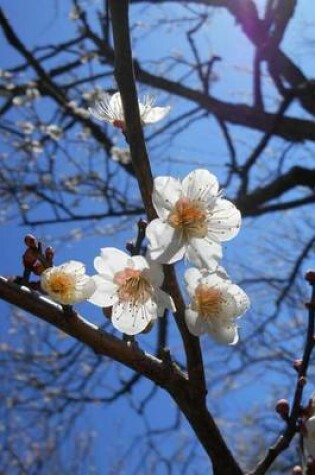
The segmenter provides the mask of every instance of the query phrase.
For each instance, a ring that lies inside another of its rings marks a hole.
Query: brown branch
[[[173,266],[164,266],[165,278],[165,287],[173,297],[177,311],[175,316],[183,341],[185,349],[189,379],[188,384],[182,385],[177,384],[169,387],[169,391],[184,413],[212,461],[215,473],[222,475],[236,475],[242,473],[225,443],[212,417],[209,413],[206,406],[206,388],[202,356],[199,339],[189,334],[183,318],[185,306],[181,293],[178,286]],[[132,56],[129,31],[128,0],[121,0],[118,4],[117,0],[109,0],[109,4],[112,20],[115,51],[115,69],[116,77],[123,103],[126,126],[126,133],[130,148],[135,171],[149,219],[155,218],[156,214],[151,201],[152,188],[153,184],[150,166],[144,140],[139,114],[138,101],[134,78]]]
[[[157,358],[146,353],[139,349],[137,345],[130,345],[114,336],[97,327],[86,320],[75,312],[69,314],[64,311],[61,306],[49,301],[46,297],[41,296],[25,287],[21,287],[0,276],[0,298],[36,316],[66,333],[92,349],[97,354],[111,358],[121,363],[131,369],[141,374],[160,386],[165,387],[173,376],[170,375],[170,368],[165,368],[162,361]],[[176,369],[174,371],[179,379],[185,380],[183,373]]]
[[[255,469],[247,475],[264,475],[273,463],[280,453],[287,449],[296,433],[297,433],[297,423],[299,418],[304,386],[305,386],[307,373],[311,354],[314,348],[315,310],[315,280],[310,283],[312,287],[311,300],[309,305],[307,333],[302,359],[298,370],[298,374],[293,401],[287,424],[287,426],[276,442],[268,451],[265,457],[260,461]]]
[[[270,183],[263,187],[258,187],[251,193],[241,197],[237,201],[238,206],[246,216],[251,216],[261,214],[265,212],[281,209],[280,206],[286,203],[275,204],[274,206],[279,208],[272,209],[260,207],[265,203],[279,197],[286,192],[298,186],[304,186],[310,188],[313,192],[315,188],[315,169],[309,169],[297,166],[290,169],[286,174],[280,176]],[[292,208],[294,204],[292,203]]]
[[[274,43],[281,40],[284,33],[283,28],[283,24],[279,25],[279,31],[275,37],[275,41],[270,40],[266,26],[265,21],[259,19],[257,8],[255,4],[252,0],[188,0],[184,2],[177,0],[131,0],[131,3],[179,3],[191,3],[213,7],[226,8],[234,17],[237,23],[239,23],[243,31],[249,40],[258,48],[264,47],[262,59],[267,61],[270,74],[278,87],[280,77],[290,84],[293,89],[309,82],[307,77],[304,74],[279,47],[275,47]],[[300,104],[311,114],[315,115],[315,97],[314,93],[299,96]],[[294,10],[294,0],[279,3],[279,8],[282,13],[285,8],[286,26]],[[282,94],[285,89],[280,87],[278,91]]]
[[[178,96],[194,102],[205,110],[219,118],[223,121],[268,133],[270,129],[270,124],[275,122],[277,114],[265,112],[253,107],[242,104],[233,104],[219,100],[201,91],[186,86],[178,82],[151,73],[142,68],[138,62],[134,60],[134,69],[136,78],[143,83],[153,87]],[[313,121],[288,117],[282,117],[273,131],[274,134],[290,141],[297,142],[306,140],[315,141],[315,125]],[[112,49],[110,48],[92,31],[86,21],[83,26],[86,28],[87,36],[98,46],[100,54],[104,56],[109,63],[114,63],[114,54]]]

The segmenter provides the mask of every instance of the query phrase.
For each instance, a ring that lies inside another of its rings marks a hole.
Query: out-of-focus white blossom
[[[182,181],[168,176],[155,178],[152,198],[158,217],[149,223],[146,230],[146,235],[149,241],[149,252],[152,259],[164,264],[170,264],[183,258],[184,256],[198,267],[215,268],[222,255],[220,242],[232,239],[239,231],[241,220],[240,212],[231,202],[221,197],[217,178],[206,169],[198,169],[188,174]]]
[[[68,103],[68,107],[70,107],[75,114],[80,116],[84,118],[89,118],[89,112],[85,109],[81,107],[79,107],[76,101],[71,101]]]
[[[108,122],[114,126],[125,130],[125,121],[123,107],[120,93],[116,92],[115,94],[111,95],[107,93],[103,93],[100,99],[95,102],[94,107],[89,108],[90,113],[99,120]],[[170,107],[153,107],[154,98],[150,96],[145,96],[143,103],[139,101],[139,109],[141,122],[143,126],[157,122],[163,119],[170,111]]]
[[[112,160],[119,163],[124,164],[122,165],[127,165],[131,163],[131,157],[130,150],[127,148],[122,148],[114,146],[113,146],[110,151]]]
[[[28,87],[26,90],[26,95],[27,99],[32,100],[38,99],[40,97],[40,93],[38,89],[34,87]]]
[[[79,19],[82,12],[80,8],[79,7],[74,5],[71,9],[69,13],[69,19],[73,21],[77,21]]]
[[[96,287],[93,279],[85,274],[85,267],[83,263],[76,261],[69,261],[59,266],[55,266],[47,269],[41,274],[41,288],[55,301],[64,305],[71,305],[86,300],[91,297]]]
[[[147,329],[149,325],[155,321],[158,315],[163,315],[165,309],[168,308],[174,311],[174,305],[170,296],[161,289],[164,277],[162,267],[155,263],[149,263],[143,256],[135,256],[131,257],[125,253],[115,248],[102,248],[101,255],[95,258],[94,263],[95,268],[98,274],[93,277],[96,286],[96,290],[89,301],[94,304],[101,307],[112,307],[112,313],[111,318],[113,326],[120,331],[129,335],[135,335]]]
[[[63,129],[58,126],[54,124],[49,124],[51,125],[42,125],[41,128],[42,132],[46,133],[49,137],[56,141],[60,140],[62,138],[63,134]]]
[[[237,343],[238,339],[238,327],[235,320],[248,310],[250,303],[248,296],[240,287],[231,282],[223,268],[218,267],[215,272],[204,271],[194,268],[188,269],[185,273],[185,280],[187,288],[191,301],[185,312],[185,319],[189,330],[193,335],[198,336],[207,333],[213,337],[219,343],[232,345]]]
[[[3,79],[11,79],[13,76],[14,75],[10,72],[6,70],[2,69],[0,69],[0,78]]]
[[[26,135],[31,134],[34,132],[35,128],[34,124],[28,121],[20,121],[16,123],[18,124],[17,125]]]

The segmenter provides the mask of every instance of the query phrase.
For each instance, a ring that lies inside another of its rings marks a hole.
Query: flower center
[[[113,126],[114,126],[123,130],[125,129],[125,122],[124,120],[116,119],[114,120],[113,121]]]
[[[195,288],[195,293],[194,304],[199,314],[203,319],[208,320],[212,318],[217,314],[220,309],[221,304],[222,300],[222,295],[220,290],[213,287],[209,287],[205,284],[200,284]]]
[[[118,293],[121,301],[131,301],[137,304],[144,304],[153,294],[153,290],[152,286],[148,280],[144,277],[142,271],[129,268],[125,268],[125,269],[116,273],[114,277],[114,281],[119,287]]]
[[[181,198],[176,203],[174,208],[170,214],[168,220],[169,223],[172,227],[181,231],[185,239],[193,237],[202,238],[207,235],[207,212],[203,203],[196,200],[191,200],[188,198]]]
[[[51,292],[56,294],[64,299],[70,298],[73,294],[75,286],[75,282],[73,276],[63,272],[52,272],[48,284],[48,286]]]

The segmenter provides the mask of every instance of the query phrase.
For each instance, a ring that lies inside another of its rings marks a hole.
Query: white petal
[[[95,102],[94,107],[90,108],[89,107],[89,112],[95,117],[99,120],[104,120],[110,122],[112,122],[114,117],[113,116],[109,105],[111,97],[108,93],[102,93],[100,99]]]
[[[100,256],[97,256],[94,260],[94,267],[97,272],[102,275],[109,279],[112,279],[114,274],[113,270],[108,265],[107,261]]]
[[[77,302],[88,299],[92,296],[96,289],[96,285],[93,279],[93,278],[85,276],[88,278],[85,281],[84,285],[81,286],[81,288],[78,288],[75,293],[75,298]]]
[[[238,308],[235,300],[233,296],[228,292],[227,288],[223,289],[220,285],[220,289],[222,293],[219,310],[216,316],[221,323],[226,322],[233,321],[238,315]]]
[[[118,286],[111,280],[106,279],[102,276],[96,275],[92,277],[95,284],[95,290],[93,294],[89,299],[89,302],[95,305],[102,307],[108,307],[114,305],[118,300],[118,296],[117,292]]]
[[[243,289],[238,286],[235,284],[231,284],[228,288],[228,293],[233,296],[235,302],[236,308],[236,312],[235,316],[240,316],[246,312],[249,309],[250,305],[250,300],[248,296]]]
[[[99,269],[104,269],[99,273],[110,274],[114,274],[119,271],[127,267],[128,260],[130,259],[130,256],[124,252],[112,247],[106,248],[101,248],[101,256],[103,263],[96,258]],[[95,260],[94,263],[95,266]]]
[[[168,309],[175,313],[176,309],[175,305],[171,296],[162,290],[161,289],[157,289],[156,288],[154,297],[158,307],[158,316],[162,316],[166,308],[167,309]]]
[[[224,325],[220,324],[215,324],[215,319],[208,327],[208,332],[218,343],[222,344],[233,345],[237,343],[239,339],[238,331],[238,327],[232,322]]]
[[[195,336],[199,336],[207,332],[207,326],[203,319],[199,316],[197,312],[194,311],[189,308],[187,308],[185,312],[185,319],[187,327],[191,334]]]
[[[187,175],[183,180],[182,185],[183,195],[195,200],[200,200],[205,201],[210,204],[218,194],[219,186],[217,178],[206,169],[197,169]]]
[[[195,268],[190,268],[188,269],[187,269],[184,275],[184,277],[185,283],[187,287],[187,291],[191,299],[195,296],[195,290],[198,285],[200,280],[202,276],[202,274],[199,269]]]
[[[175,229],[168,224],[159,219],[155,219],[149,223],[146,229],[146,236],[149,242],[148,250],[150,258],[162,264],[170,264],[182,258],[184,254],[184,247]]]
[[[140,256],[133,256],[128,259],[133,263],[132,268],[133,268],[140,271],[147,270],[149,269],[149,265],[147,261],[144,257],[139,255]],[[129,264],[128,262],[128,266],[129,268]]]
[[[82,262],[76,261],[70,261],[58,266],[56,266],[55,269],[58,269],[67,273],[72,274],[84,275],[85,271],[85,266]]]
[[[122,302],[118,303],[113,306],[112,315],[112,323],[115,328],[123,333],[130,335],[134,335],[139,333],[143,331],[151,321],[156,318],[157,310],[156,304],[150,299],[146,303],[145,305],[134,305],[130,302]]]
[[[227,200],[219,198],[217,199],[214,207],[208,220],[208,236],[213,239],[220,241],[224,241],[229,240],[236,236],[239,232],[241,221],[241,216],[240,212],[234,205],[234,204]]]
[[[151,124],[159,121],[165,118],[168,114],[170,111],[171,107],[169,106],[167,107],[147,107],[145,111],[141,116],[142,121],[146,124]]]
[[[116,92],[111,98],[109,104],[109,106],[112,112],[115,119],[120,120],[124,120],[123,105],[122,106],[121,96],[119,92]]]
[[[218,243],[211,240],[207,238],[193,238],[186,244],[186,250],[185,254],[188,260],[193,263],[199,268],[203,268],[216,269],[218,260],[222,257],[222,252],[221,247]]]
[[[149,265],[149,269],[145,270],[144,274],[148,279],[154,287],[159,287],[163,284],[164,278],[164,274],[162,265],[151,259],[149,254],[147,252],[146,259]]]
[[[172,177],[166,176],[165,177],[161,176],[154,179],[154,187],[152,197],[152,201],[158,215],[160,219],[166,220],[168,217],[170,212],[174,207],[175,203],[180,199],[182,190],[182,186],[180,181]]]
[[[227,279],[222,279],[222,276],[216,270],[214,271],[204,272],[202,278],[202,283],[207,285],[209,287],[217,287],[224,291],[229,287],[230,281],[225,280]]]

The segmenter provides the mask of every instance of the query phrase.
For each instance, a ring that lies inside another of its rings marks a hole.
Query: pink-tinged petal
[[[154,179],[154,187],[152,197],[152,201],[155,209],[160,219],[167,220],[170,212],[174,207],[176,202],[180,199],[182,190],[182,186],[180,181],[172,177],[166,176],[164,177],[158,177]]]
[[[121,270],[127,267],[128,260],[130,259],[130,256],[124,252],[112,247],[101,248],[101,258],[103,262],[102,264],[99,260],[95,259],[94,264],[96,260],[97,260],[97,264],[102,271],[96,269],[99,273],[112,275]]]
[[[149,242],[148,248],[150,259],[154,260],[162,264],[170,264],[182,258],[184,254],[184,247],[175,229],[171,227],[168,223],[165,223],[159,219],[155,219],[149,223],[146,229],[146,236]]]
[[[187,308],[185,312],[185,318],[186,324],[190,333],[195,336],[199,336],[207,332],[207,326],[203,319],[199,316],[197,312],[194,311],[189,308]]]
[[[211,215],[208,219],[208,236],[213,239],[219,241],[226,241],[231,239],[237,235],[239,231],[241,223],[241,214],[239,210],[230,201],[219,198],[216,202],[214,207],[211,212]]]
[[[95,275],[92,278],[95,284],[95,290],[89,299],[89,302],[97,306],[104,307],[109,307],[115,304],[119,299],[117,291],[118,287],[112,280],[106,280],[103,276]]]
[[[146,108],[145,112],[141,114],[141,118],[145,124],[151,124],[159,121],[165,118],[169,113],[172,107],[168,106],[166,107],[146,107]]]
[[[223,344],[230,345],[234,345],[238,342],[239,338],[238,332],[238,328],[233,322],[223,325],[218,322],[214,320],[208,326],[208,332],[218,343]]]
[[[162,316],[165,310],[165,309],[169,309],[170,311],[175,312],[176,310],[175,304],[174,304],[173,300],[169,294],[160,289],[156,289],[154,297],[157,304],[158,310],[158,316]]]
[[[157,306],[151,299],[144,305],[131,304],[133,302],[120,302],[114,305],[112,311],[112,316],[111,318],[113,326],[119,331],[128,335],[134,335],[139,333],[143,331],[148,325],[152,320],[156,319],[157,313]]]
[[[201,268],[216,269],[218,261],[222,256],[222,251],[221,247],[218,243],[211,240],[207,238],[193,238],[186,244],[186,250],[185,254],[188,260],[196,265],[197,267]]]
[[[217,178],[206,169],[197,169],[190,173],[183,179],[182,184],[183,195],[191,199],[196,200],[201,200],[211,204],[217,195],[219,190],[219,186]]]

